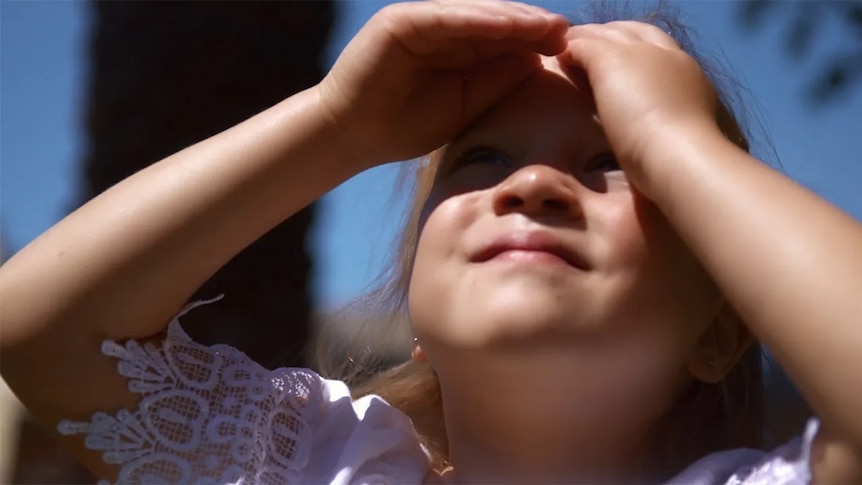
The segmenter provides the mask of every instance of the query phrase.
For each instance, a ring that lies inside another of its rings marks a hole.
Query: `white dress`
[[[429,460],[408,417],[375,395],[353,400],[345,383],[325,379],[309,369],[285,368],[269,371],[228,345],[205,346],[192,341],[179,325],[178,318],[199,303],[187,306],[169,325],[166,338],[159,345],[105,341],[101,351],[119,360],[118,371],[129,380],[129,389],[142,397],[135,412],[121,411],[114,416],[97,412],[88,423],[62,421],[58,427],[61,434],[84,434],[87,448],[102,451],[104,462],[121,466],[117,483],[236,484],[253,485],[316,484],[420,484],[428,471]],[[755,450],[734,450],[713,454],[694,464],[668,483],[691,484],[804,484],[810,481],[809,451],[818,423],[813,420],[803,436],[769,454]]]

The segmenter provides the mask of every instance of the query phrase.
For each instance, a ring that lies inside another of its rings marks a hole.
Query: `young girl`
[[[129,177],[65,219],[12,258],[0,271],[3,376],[33,413],[62,435],[60,439],[97,475],[124,483],[715,483],[849,483],[862,481],[862,360],[862,228],[856,221],[746,154],[747,142],[699,65],[663,30],[636,21],[570,26],[565,19],[532,6],[487,0],[395,4],[380,11],[352,41],[323,82],[226,131]],[[189,340],[172,316],[207,277],[255,238],[349,177],[377,165],[434,152],[423,169],[399,275],[416,345],[411,362],[382,375],[368,385],[390,402],[371,394],[353,398],[345,385],[303,369],[265,370],[229,346],[204,347]],[[770,348],[819,416],[798,439],[770,453],[741,448],[758,445],[759,352],[753,338]]]

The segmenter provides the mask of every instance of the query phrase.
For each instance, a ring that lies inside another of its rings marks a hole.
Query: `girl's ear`
[[[411,354],[411,360],[415,362],[423,362],[427,360],[427,358],[418,342],[414,338],[414,347]]]
[[[744,323],[730,304],[725,301],[721,305],[714,318],[701,335],[688,364],[688,368],[691,375],[699,380],[709,383],[716,383],[723,379],[737,363],[753,340],[752,336]]]

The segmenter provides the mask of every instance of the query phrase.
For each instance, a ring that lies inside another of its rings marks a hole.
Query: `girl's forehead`
[[[585,89],[569,79],[553,58],[543,58],[543,64],[547,67],[532,75],[515,90],[504,97],[478,120],[458,136],[450,145],[468,143],[491,136],[514,137],[527,137],[531,139],[546,138],[555,133],[590,133],[599,126],[596,121],[592,103]]]

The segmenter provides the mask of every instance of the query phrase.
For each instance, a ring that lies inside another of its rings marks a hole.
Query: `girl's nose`
[[[582,212],[578,194],[577,183],[573,178],[557,169],[548,165],[534,164],[522,168],[513,173],[497,186],[493,195],[493,204],[495,212],[499,215],[514,212],[519,212],[529,215],[538,215],[542,214],[576,218],[580,217]]]

